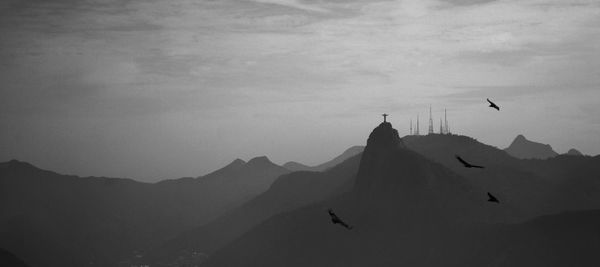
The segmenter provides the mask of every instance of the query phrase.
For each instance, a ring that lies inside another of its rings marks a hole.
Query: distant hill
[[[559,154],[553,150],[551,146],[547,144],[543,144],[535,142],[528,140],[522,135],[518,135],[513,141],[510,146],[504,149],[508,154],[516,158],[523,159],[545,159],[553,157]]]
[[[183,232],[173,239],[147,253],[146,257],[139,263],[144,264],[156,265],[156,263],[168,265],[192,265],[201,263],[206,257],[268,218],[279,213],[289,211],[299,207],[318,202],[350,190],[353,184],[361,157],[359,153],[334,167],[322,172],[314,172],[300,171],[280,176],[267,191],[214,221],[189,231]]]
[[[324,171],[337,165],[351,157],[352,157],[360,153],[364,150],[364,146],[354,146],[342,152],[343,153],[331,160],[316,166],[308,166],[297,162],[291,161],[284,164],[283,166],[289,170],[294,171]]]
[[[129,179],[94,177],[85,178],[46,171],[24,162],[14,161],[0,163],[0,245],[21,256],[25,261],[34,266],[83,266],[92,263],[102,266],[113,266],[118,261],[162,242],[182,231],[205,223],[265,191],[277,177],[290,171],[271,162],[265,157],[257,157],[246,163],[238,159],[225,167],[203,177],[175,179],[152,184],[138,182]]]
[[[500,266],[597,266],[600,262],[596,256],[600,245],[600,212],[591,210],[565,213],[541,217],[521,223],[514,223],[501,217],[513,217],[520,203],[506,205],[504,197],[499,204],[486,202],[485,192],[468,179],[410,149],[389,123],[382,123],[370,135],[362,157],[353,189],[348,193],[284,213],[280,213],[261,223],[213,254],[203,266]],[[523,165],[561,164],[555,168],[571,168],[569,166],[586,166],[587,176],[598,176],[591,162],[580,162],[574,157],[556,158],[562,162],[523,161],[512,158],[497,149],[491,149],[465,138],[452,137],[451,141],[466,142],[467,147],[459,151],[475,163],[489,164],[493,168],[511,165],[511,172],[523,172],[523,178],[534,176],[531,186],[542,176],[537,166],[523,167]],[[338,216],[354,227],[351,231],[331,223],[326,208],[332,208]],[[492,165],[492,154],[500,155],[500,164]],[[504,175],[498,169],[481,179],[491,178],[494,173]],[[426,145],[413,143],[413,147],[421,146],[422,151],[427,151]],[[512,180],[512,186],[519,186],[519,180]],[[550,181],[550,188],[558,188],[556,183]],[[485,170],[469,170],[480,174]],[[481,156],[471,158],[475,153]]]
[[[573,148],[569,150],[566,154],[566,155],[577,156],[583,156],[583,154],[579,151],[576,149]]]

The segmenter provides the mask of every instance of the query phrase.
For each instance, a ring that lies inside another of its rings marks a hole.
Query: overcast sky
[[[383,111],[392,115],[388,118],[403,136],[408,133],[410,119],[420,114],[422,133],[426,130],[428,107],[432,104],[436,131],[443,108],[447,108],[451,130],[504,149],[517,134],[552,146],[561,154],[574,147],[586,154],[600,155],[600,1],[558,0],[408,0],[404,1],[282,0],[3,0],[0,5],[0,161],[17,158],[54,171],[80,175],[128,177],[145,181],[206,174],[238,158],[246,160],[263,154],[279,164],[292,160],[311,165],[326,161],[351,146],[364,144],[370,131],[380,122]],[[500,113],[486,107],[487,96],[502,107]]]

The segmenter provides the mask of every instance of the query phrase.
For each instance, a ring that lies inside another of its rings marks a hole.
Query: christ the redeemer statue
[[[389,115],[387,114],[386,115],[385,113],[381,115],[384,117],[384,122],[386,122],[386,117]]]

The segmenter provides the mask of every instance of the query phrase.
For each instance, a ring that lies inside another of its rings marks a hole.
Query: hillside
[[[260,156],[246,163],[237,161],[215,172],[199,178],[184,178],[151,184],[137,182],[129,179],[69,176],[39,169],[28,163],[13,161],[0,163],[0,245],[21,256],[25,261],[34,266],[79,266],[92,265],[111,266],[120,260],[160,243],[182,231],[204,223],[266,190],[277,177],[289,171]]]
[[[237,238],[250,229],[273,215],[323,200],[350,190],[354,181],[360,159],[360,154],[352,157],[334,167],[322,172],[307,172],[303,171],[290,173],[279,177],[267,191],[214,221],[189,231],[184,232],[149,252],[147,257],[139,263],[161,263],[174,265],[200,263],[208,256],[218,249]]]
[[[353,190],[341,196],[288,212],[281,213],[267,220],[218,251],[206,261],[206,266],[440,266],[562,266],[575,262],[582,266],[593,266],[599,264],[595,252],[600,246],[600,233],[596,226],[600,219],[597,211],[572,212],[540,217],[516,224],[507,219],[513,216],[515,206],[485,202],[485,191],[481,191],[465,178],[442,166],[408,150],[391,125],[382,124],[373,131],[363,154]],[[326,212],[326,208],[333,208],[338,215],[355,228],[348,230],[336,225],[332,225]],[[518,169],[521,162],[507,159],[510,165]]]

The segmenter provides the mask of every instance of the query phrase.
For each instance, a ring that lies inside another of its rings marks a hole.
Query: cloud
[[[496,1],[498,0],[442,0],[442,2],[446,2],[453,5],[463,6],[474,5],[478,5]]]
[[[281,5],[283,6],[295,8],[308,11],[317,12],[321,12],[325,13],[329,11],[328,10],[315,5],[305,4],[297,0],[250,0],[252,1],[260,3],[270,4]]]

